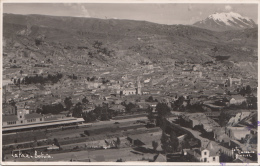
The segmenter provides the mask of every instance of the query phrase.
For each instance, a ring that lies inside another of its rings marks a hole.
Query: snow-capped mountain
[[[240,14],[232,12],[228,12],[230,13],[215,13],[207,17],[205,20],[199,21],[193,24],[193,25],[198,27],[216,31],[234,30],[238,29],[253,28],[257,27],[257,24],[251,19],[240,15]]]

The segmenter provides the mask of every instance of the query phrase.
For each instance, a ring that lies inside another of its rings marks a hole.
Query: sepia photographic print
[[[150,164],[154,162],[161,164],[168,162],[176,164],[212,164],[220,166],[232,163],[245,165],[258,164],[258,128],[259,124],[257,109],[258,65],[258,1],[247,3],[246,1],[223,3],[206,2],[201,3],[167,1],[161,3],[157,1],[113,1],[95,3],[94,1],[69,2],[65,1],[53,2],[22,2],[2,1],[1,69],[2,117],[1,138],[1,165],[8,165],[12,162],[27,164],[34,162],[47,163],[62,162],[72,165],[77,163],[108,162],[117,164],[126,162],[145,163]]]

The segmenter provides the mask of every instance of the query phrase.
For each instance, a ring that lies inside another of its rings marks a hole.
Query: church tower
[[[138,76],[137,81],[137,94],[139,95],[143,94],[141,92],[141,87],[140,78]]]

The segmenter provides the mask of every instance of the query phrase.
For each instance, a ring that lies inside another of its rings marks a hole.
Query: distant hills
[[[205,19],[197,22],[193,24],[194,26],[211,30],[218,31],[237,30],[239,30],[249,28],[257,28],[257,24],[251,19],[246,17],[241,16],[240,14],[232,12],[228,12],[230,13],[215,13],[209,16]]]
[[[18,52],[25,52],[39,56],[51,56],[55,51],[55,56],[62,56],[66,57],[79,56],[84,56],[86,60],[100,65],[107,64],[117,67],[127,66],[145,61],[152,63],[172,62],[177,61],[183,62],[186,59],[195,63],[203,63],[216,60],[217,56],[228,56],[228,61],[241,62],[257,62],[257,40],[258,32],[256,27],[252,23],[252,27],[246,29],[218,32],[187,25],[165,25],[142,21],[106,19],[65,17],[34,15],[25,15],[3,14],[3,25],[4,51],[18,46]]]

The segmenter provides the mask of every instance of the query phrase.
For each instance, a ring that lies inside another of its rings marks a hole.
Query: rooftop
[[[32,119],[36,118],[40,118],[43,116],[41,114],[33,113],[31,114],[25,114],[25,119]]]
[[[2,117],[3,121],[4,122],[13,121],[17,121],[18,119],[16,115],[7,115],[9,116],[4,116]]]

